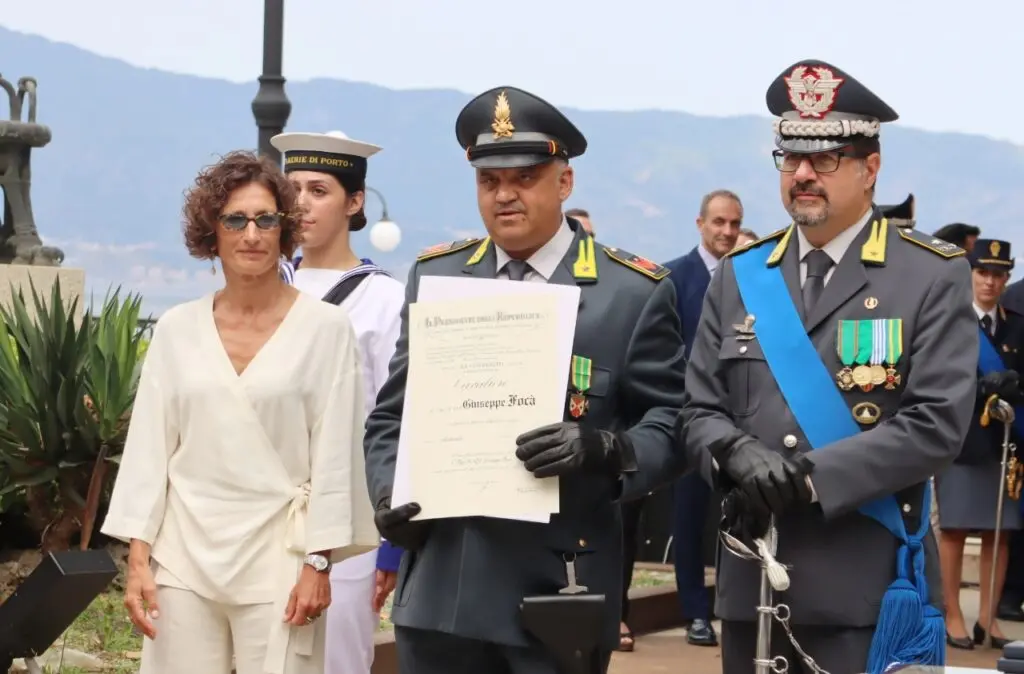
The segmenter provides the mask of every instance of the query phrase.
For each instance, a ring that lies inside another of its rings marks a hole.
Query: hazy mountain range
[[[180,234],[181,195],[199,168],[229,150],[255,146],[256,130],[250,109],[260,63],[254,63],[253,82],[244,85],[141,68],[74,47],[0,28],[0,73],[13,83],[21,76],[35,76],[39,89],[39,121],[52,128],[53,142],[33,155],[33,198],[38,226],[45,239],[63,247],[68,256],[64,265],[85,267],[88,286],[100,296],[112,282],[144,292],[148,311],[156,312],[214,286],[209,267],[186,256]],[[702,194],[723,186],[739,193],[746,206],[746,225],[763,234],[788,221],[779,203],[777,174],[771,162],[772,134],[769,117],[706,118],[675,112],[599,112],[565,109],[589,139],[589,151],[577,161],[577,188],[568,206],[583,206],[592,212],[599,238],[661,261],[685,252],[697,242],[693,220]],[[391,217],[404,229],[399,250],[383,256],[371,248],[365,234],[356,234],[357,251],[378,261],[403,278],[416,252],[424,246],[480,232],[472,172],[454,136],[454,120],[470,94],[444,90],[396,91],[366,84],[324,79],[286,84],[293,107],[288,130],[326,131],[335,129],[385,147],[371,162],[368,182],[386,195]],[[966,221],[982,226],[986,234],[1017,242],[1024,205],[1018,196],[1024,176],[1024,147],[972,135],[925,132],[898,125],[883,132],[884,166],[877,200],[895,204],[912,191],[918,199],[918,227],[931,231],[950,221]],[[380,213],[372,194],[367,211],[372,222]]]

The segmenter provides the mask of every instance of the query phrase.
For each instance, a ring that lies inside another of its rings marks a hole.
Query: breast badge
[[[842,320],[838,322],[836,340],[837,354],[843,366],[836,374],[837,385],[845,393],[858,386],[863,392],[868,392],[881,385],[887,390],[894,390],[902,381],[895,367],[902,355],[902,319],[872,319],[868,320]]]
[[[872,425],[878,422],[881,416],[881,410],[879,406],[873,403],[867,402],[860,402],[852,408],[852,412],[855,419],[858,423],[865,426]]]

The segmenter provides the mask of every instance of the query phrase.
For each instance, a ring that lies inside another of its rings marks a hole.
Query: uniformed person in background
[[[969,252],[973,249],[976,241],[981,234],[980,228],[964,223],[951,223],[940,228],[933,233],[933,236],[947,242],[957,246]]]
[[[767,108],[777,117],[775,160],[783,203],[793,224],[726,258],[711,281],[688,368],[680,434],[690,448],[708,448],[718,469],[712,474],[747,521],[760,524],[749,536],[763,535],[769,513],[777,519],[778,561],[788,567],[792,584],[774,598],[790,607],[794,639],[830,674],[874,673],[894,661],[935,663],[944,653],[936,546],[928,523],[929,477],[945,468],[960,450],[974,405],[978,344],[977,320],[971,307],[971,279],[961,249],[911,229],[889,227],[872,202],[881,165],[879,125],[897,119],[897,113],[848,73],[818,60],[792,64],[768,87]],[[716,614],[721,617],[724,674],[749,674],[755,654],[760,565],[719,549]],[[927,564],[926,578],[917,578],[906,568],[899,574],[929,593],[889,591],[897,573],[897,551],[903,546],[908,559]],[[787,657],[792,670],[809,671],[775,621],[771,655]],[[931,649],[923,655],[892,639],[906,629]],[[874,630],[901,611],[914,619],[899,629]]]
[[[994,531],[998,528],[1005,532],[1020,530],[1022,521],[1018,503],[1007,498],[1004,503],[1002,523],[996,521],[997,494],[1007,489],[1000,476],[1004,437],[1004,425],[989,418],[988,410],[993,395],[1015,406],[1024,401],[1019,383],[1024,354],[1024,316],[1000,306],[1000,299],[1014,265],[1009,241],[978,239],[967,260],[971,263],[975,310],[982,340],[982,353],[988,353],[992,361],[979,357],[977,394],[972,424],[962,450],[952,466],[935,477],[942,530],[940,540],[941,567],[947,611],[947,642],[952,648],[967,649],[984,642],[986,629],[992,629],[992,646],[999,649],[1008,643],[998,624],[987,626],[990,613],[989,581],[993,560]],[[970,532],[981,532],[981,577],[979,619],[969,634],[959,602],[965,539]],[[1000,596],[1007,569],[1010,535],[1001,535],[997,559],[995,597]],[[1012,441],[1020,443],[1014,432]]]
[[[535,477],[560,475],[561,510],[546,524],[487,518],[459,518],[414,522],[418,504],[390,504],[408,366],[408,310],[404,308],[402,329],[390,375],[367,422],[365,446],[368,481],[381,535],[406,549],[400,568],[392,617],[401,672],[409,674],[554,674],[559,671],[551,656],[522,628],[519,608],[524,596],[554,594],[568,585],[567,562],[574,560],[578,583],[608,597],[601,638],[604,668],[618,642],[622,533],[618,501],[641,496],[679,476],[687,462],[673,438],[673,426],[682,401],[685,361],[673,286],[665,280],[668,270],[644,258],[596,243],[575,220],[563,217],[562,205],[573,191],[574,177],[569,160],[585,152],[586,138],[560,111],[534,95],[510,86],[478,95],[459,113],[456,135],[475,171],[479,208],[488,236],[431,247],[420,254],[408,278],[406,305],[416,301],[419,279],[428,275],[574,285],[581,290],[564,421],[539,429],[526,429],[509,449]]]
[[[367,415],[372,409],[378,392],[388,375],[388,367],[398,337],[404,285],[368,258],[361,258],[352,250],[351,233],[363,230],[367,223],[364,207],[369,158],[381,150],[380,146],[351,139],[337,131],[325,134],[296,132],[277,134],[270,143],[283,154],[284,171],[295,188],[303,215],[302,255],[281,264],[282,277],[298,289],[346,310],[358,340]],[[327,636],[325,674],[370,674],[374,655],[374,635],[378,629],[380,609],[394,585],[401,551],[385,540],[378,550],[347,559],[330,569],[333,602],[327,613]]]

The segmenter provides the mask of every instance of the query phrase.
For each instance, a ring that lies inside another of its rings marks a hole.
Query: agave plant
[[[67,549],[78,533],[82,549],[88,546],[101,496],[106,492],[110,465],[119,461],[137,385],[143,335],[138,326],[141,297],[129,295],[122,300],[119,290],[107,296],[97,316],[80,315],[77,298],[67,306],[62,300],[58,281],[52,288],[49,301],[44,303],[33,284],[31,289],[34,317],[21,290],[12,292],[11,307],[0,306],[0,473],[1,495],[24,492],[29,522],[40,534],[43,550]]]

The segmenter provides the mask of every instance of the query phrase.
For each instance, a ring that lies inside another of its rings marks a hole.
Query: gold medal
[[[870,366],[860,365],[853,369],[852,376],[854,383],[858,386],[862,388],[866,386],[871,386],[872,382],[872,374]]]
[[[870,367],[871,379],[871,385],[877,386],[886,383],[887,377],[886,369],[882,366],[877,364]]]
[[[836,373],[836,378],[837,384],[840,389],[845,392],[851,391],[854,388],[855,384],[852,371],[849,367],[845,367]]]
[[[901,376],[893,366],[886,369],[886,378],[885,389],[889,390],[893,390],[901,384]]]

